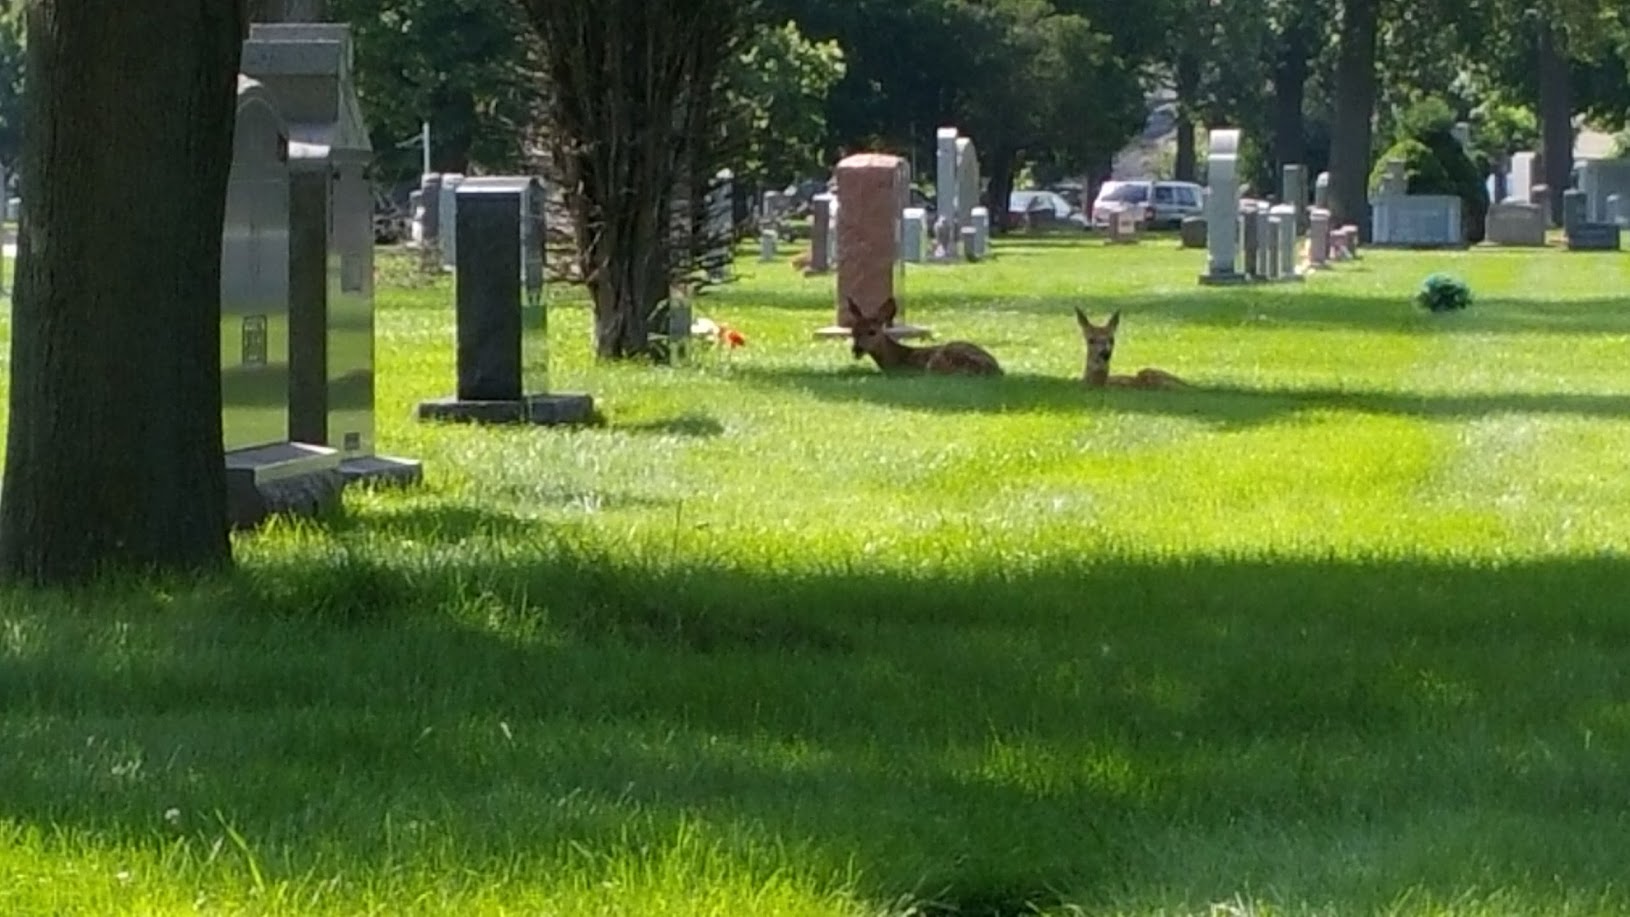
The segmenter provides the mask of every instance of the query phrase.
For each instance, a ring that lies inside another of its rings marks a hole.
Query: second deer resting
[[[1096,327],[1078,306],[1074,311],[1086,342],[1086,365],[1082,381],[1089,387],[1125,387],[1153,389],[1187,387],[1187,383],[1175,376],[1162,370],[1146,368],[1133,375],[1110,375],[1109,368],[1115,344],[1115,336],[1120,317],[1120,310],[1115,311],[1105,325]]]

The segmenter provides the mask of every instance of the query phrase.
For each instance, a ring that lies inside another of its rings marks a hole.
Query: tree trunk
[[[221,406],[220,272],[226,187],[231,162],[237,76],[245,19],[239,2],[178,4],[147,0],[94,5],[76,0],[43,0],[28,7],[27,94],[22,178],[24,199],[12,324],[10,415],[0,515],[0,574],[36,584],[71,584],[110,570],[195,573],[230,564]]]
[[[1549,200],[1551,211],[1548,218],[1553,226],[1562,225],[1563,191],[1570,186],[1573,166],[1574,133],[1572,124],[1573,110],[1573,97],[1569,62],[1554,30],[1546,24],[1541,24],[1538,42],[1538,72],[1540,91],[1538,117],[1541,135],[1540,164],[1544,181],[1550,188]]]
[[[998,143],[992,148],[985,203],[989,214],[992,234],[1005,234],[1009,227],[1009,205],[1015,180],[1017,152],[1010,146]]]
[[[1273,147],[1276,172],[1282,174],[1283,166],[1291,164],[1307,165],[1304,112],[1305,95],[1312,38],[1310,24],[1298,15],[1290,24],[1281,38],[1281,48],[1275,61],[1274,75],[1275,111]]]
[[[1201,75],[1198,58],[1192,53],[1184,52],[1177,58],[1175,87],[1177,98],[1176,145],[1174,169],[1174,178],[1179,181],[1195,181],[1197,174],[1196,132],[1193,114],[1197,106]]]
[[[1371,164],[1372,127],[1376,97],[1376,64],[1378,0],[1345,0],[1342,11],[1335,87],[1336,109],[1333,121],[1329,192],[1333,220],[1339,225],[1356,224],[1363,240],[1370,240],[1370,215],[1368,203],[1368,180]]]

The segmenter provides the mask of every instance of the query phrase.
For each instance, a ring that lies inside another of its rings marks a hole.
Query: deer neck
[[[1102,387],[1107,385],[1110,377],[1109,366],[1107,362],[1100,363],[1093,361],[1088,361],[1082,380],[1089,386]]]

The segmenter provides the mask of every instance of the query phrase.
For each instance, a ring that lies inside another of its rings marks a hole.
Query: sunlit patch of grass
[[[740,280],[697,304],[747,334],[748,347],[672,368],[596,364],[576,291],[553,290],[554,387],[594,393],[606,422],[570,431],[419,425],[411,408],[454,387],[451,286],[387,259],[380,275],[380,449],[425,460],[428,485],[413,493],[353,491],[339,520],[282,524],[237,539],[238,573],[203,585],[110,583],[84,595],[0,595],[0,912],[26,913],[1099,914],[1608,914],[1630,909],[1617,853],[1630,841],[1630,684],[1618,598],[1630,588],[1630,372],[1623,359],[1630,258],[1546,252],[1380,253],[1293,286],[1209,290],[1194,282],[1203,258],[1159,237],[1130,250],[1087,239],[1005,240],[993,262],[909,269],[907,320],[990,347],[1009,370],[1003,380],[890,379],[812,331],[833,320],[832,281],[742,259]],[[1076,304],[1098,317],[1123,309],[1118,368],[1161,367],[1197,383],[1179,392],[1084,391]],[[1411,302],[1421,278],[1447,266],[1479,297],[1464,314],[1429,316]]]

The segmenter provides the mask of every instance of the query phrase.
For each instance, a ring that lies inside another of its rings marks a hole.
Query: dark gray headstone
[[[1586,222],[1586,210],[1587,198],[1584,192],[1578,189],[1569,189],[1563,192],[1562,199],[1563,227],[1566,233],[1572,235],[1578,227]]]
[[[519,401],[522,397],[522,316],[521,251],[517,241],[522,230],[519,195],[499,192],[485,193],[465,191],[459,195],[456,220],[459,244],[456,263],[457,397],[464,401]]]
[[[1180,229],[1180,239],[1182,247],[1188,249],[1202,249],[1207,247],[1207,220],[1203,217],[1190,216],[1182,219]]]
[[[1600,223],[1580,221],[1566,230],[1566,245],[1570,251],[1618,251],[1621,247],[1621,231],[1619,225],[1612,223]]]

